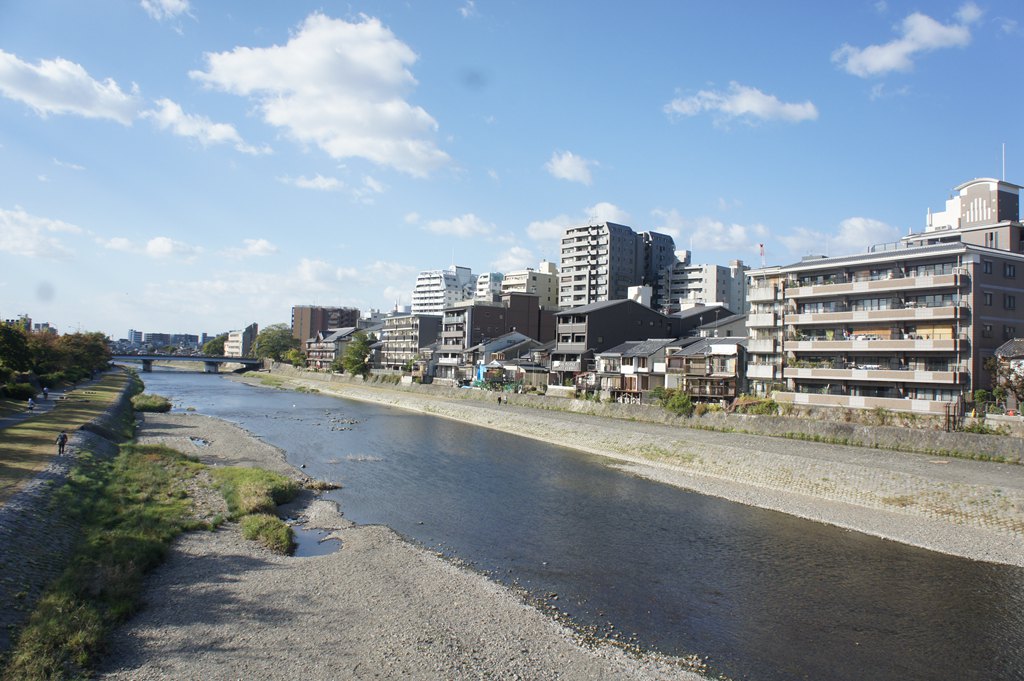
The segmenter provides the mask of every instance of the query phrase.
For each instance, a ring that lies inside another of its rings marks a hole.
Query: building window
[[[1015,309],[1015,295],[1005,294],[1004,297],[1004,308],[1010,310]]]
[[[1003,334],[1004,340],[1010,340],[1016,337],[1016,327],[1012,326],[1004,326],[1004,330]]]
[[[1009,278],[1015,278],[1015,265],[1008,263],[1004,263],[1004,277]]]
[[[993,329],[991,324],[982,324],[982,330],[981,334],[983,338],[992,338]]]
[[[984,306],[992,306],[992,293],[988,292],[983,292]]]
[[[987,274],[991,274],[993,271],[993,265],[992,261],[988,260],[983,260],[983,273]]]

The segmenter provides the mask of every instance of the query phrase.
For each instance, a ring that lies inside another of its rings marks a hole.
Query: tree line
[[[108,367],[112,358],[106,336],[99,332],[80,332],[61,335],[45,332],[30,332],[16,326],[0,325],[0,385],[5,396],[18,399],[24,399],[35,394],[36,388],[46,387],[51,388],[63,383],[74,383]]]

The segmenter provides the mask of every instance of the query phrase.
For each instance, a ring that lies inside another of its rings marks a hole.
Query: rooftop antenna
[[[1001,180],[1005,182],[1005,170],[1006,158],[1005,147],[1006,147],[1005,142],[1002,145],[1002,176]]]

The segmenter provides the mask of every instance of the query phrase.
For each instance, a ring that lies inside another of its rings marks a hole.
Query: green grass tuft
[[[244,516],[241,521],[242,535],[247,539],[256,541],[273,551],[285,555],[289,555],[294,547],[292,528],[279,518],[273,515],[262,513]]]
[[[223,495],[230,511],[232,519],[255,513],[273,513],[277,505],[291,501],[299,491],[299,484],[286,476],[260,469],[237,467],[216,468],[211,471],[215,484]]]
[[[170,401],[166,398],[162,396],[154,394],[139,394],[131,398],[133,408],[137,411],[148,412],[157,412],[162,413],[169,412],[172,406]]]

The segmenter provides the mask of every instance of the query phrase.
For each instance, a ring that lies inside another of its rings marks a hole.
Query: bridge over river
[[[193,362],[204,362],[204,373],[218,373],[221,365],[226,364],[241,364],[240,368],[233,370],[237,372],[242,372],[263,368],[263,359],[219,356],[188,356],[157,354],[142,354],[138,355],[113,355],[112,360],[116,362],[141,362],[143,372],[151,372],[154,361]]]

